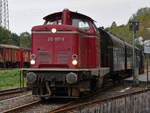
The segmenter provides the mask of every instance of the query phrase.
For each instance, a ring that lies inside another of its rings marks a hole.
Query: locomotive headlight
[[[75,54],[73,54],[72,57],[73,61],[72,59],[72,64],[75,65],[79,64],[78,63],[77,58],[78,60],[78,56]]]
[[[32,65],[36,65],[35,64],[36,55],[34,54],[33,53],[30,57],[31,61],[30,59],[30,64]]]
[[[34,65],[35,64],[35,60],[33,58],[30,62],[30,64]]]
[[[56,33],[57,32],[56,28],[52,28],[51,31],[52,33]]]
[[[78,64],[77,60],[73,60],[72,63],[73,65],[77,65]]]

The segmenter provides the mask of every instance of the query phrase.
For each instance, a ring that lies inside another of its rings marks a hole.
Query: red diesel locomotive
[[[66,98],[64,97],[74,98],[79,97],[82,92],[88,92],[96,89],[102,86],[104,76],[107,75],[115,81],[124,75],[120,73],[128,73],[132,72],[132,45],[128,44],[120,39],[114,35],[100,28],[99,29],[94,25],[94,20],[89,17],[79,13],[70,11],[66,9],[61,12],[54,13],[44,17],[45,21],[43,25],[36,26],[32,28],[32,34],[31,59],[31,69],[23,69],[23,73],[27,78],[27,83],[32,86],[32,91],[33,95],[38,95],[43,98],[44,97],[55,97]],[[139,72],[142,73],[144,68],[143,61],[143,55],[142,50],[136,49],[136,63],[139,68]]]
[[[28,84],[32,84],[33,95],[39,95],[42,97],[72,97],[72,98],[79,97],[80,93],[93,90],[97,87],[101,87],[103,78],[103,76],[109,72],[109,68],[101,68],[100,65],[100,35],[98,30],[94,23],[94,20],[89,17],[82,14],[76,12],[72,12],[66,9],[61,12],[54,13],[44,17],[44,25],[36,26],[32,28],[32,34],[31,63],[31,69],[23,69],[23,73],[27,78]]]

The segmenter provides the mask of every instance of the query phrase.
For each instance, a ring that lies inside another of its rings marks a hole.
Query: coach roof
[[[13,45],[0,44],[0,47],[8,48],[19,49],[20,49],[20,47]]]

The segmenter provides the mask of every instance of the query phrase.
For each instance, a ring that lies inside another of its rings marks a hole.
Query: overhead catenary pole
[[[148,79],[149,81],[148,74],[148,54],[146,55],[147,57],[147,88],[148,86]]]
[[[132,38],[133,42],[132,40],[133,46],[133,66],[132,73],[134,81],[133,79],[133,85],[135,86],[136,85],[136,81],[135,68],[135,40],[134,42],[135,38],[135,31],[133,26],[133,33],[131,34],[133,34]]]

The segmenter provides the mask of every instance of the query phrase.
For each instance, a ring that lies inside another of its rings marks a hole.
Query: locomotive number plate
[[[64,37],[48,37],[48,42],[51,42],[56,41],[54,42],[59,41],[64,41]]]

